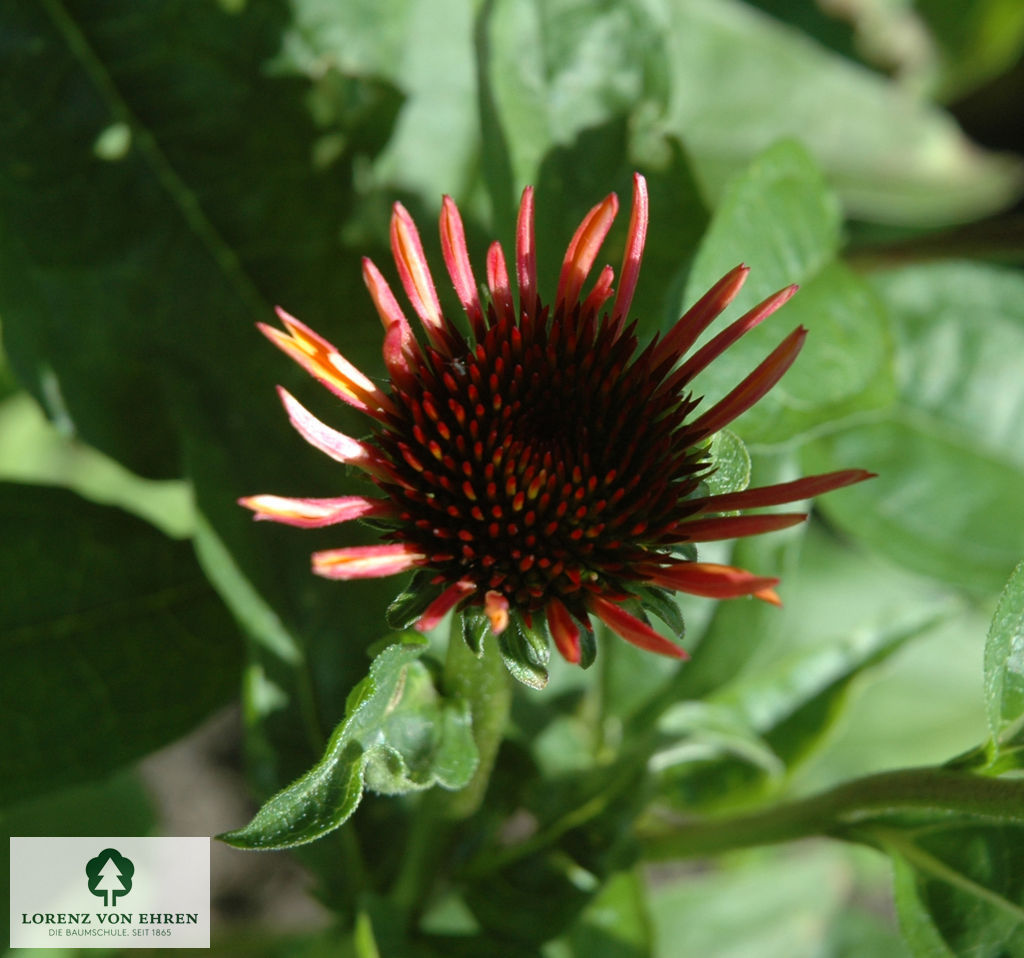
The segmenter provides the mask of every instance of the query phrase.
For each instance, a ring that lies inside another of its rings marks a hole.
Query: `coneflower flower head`
[[[475,616],[502,638],[506,660],[533,656],[548,633],[566,660],[586,665],[594,658],[592,616],[635,646],[680,658],[684,650],[651,627],[644,609],[671,621],[674,591],[722,599],[750,596],[776,604],[775,579],[730,566],[696,561],[693,544],[776,531],[804,520],[805,513],[745,514],[745,510],[797,501],[870,477],[864,470],[847,470],[723,495],[700,494],[711,469],[707,440],[766,394],[797,358],[807,331],[799,326],[727,395],[703,411],[689,388],[694,377],[730,345],[788,301],[796,286],[770,296],[691,353],[702,333],[736,296],[749,270],[738,265],[709,290],[666,334],[641,347],[628,316],[642,257],[648,220],[648,199],[644,177],[635,174],[628,236],[617,288],[606,265],[588,290],[584,288],[618,209],[613,193],[586,214],[565,252],[553,307],[542,302],[538,291],[531,187],[524,192],[518,216],[514,294],[501,245],[491,244],[486,261],[486,297],[482,300],[457,206],[445,196],[440,217],[442,256],[468,323],[468,336],[443,312],[415,224],[401,204],[395,204],[389,236],[400,283],[423,328],[418,338],[389,285],[373,263],[364,259],[363,276],[384,327],[383,353],[390,380],[383,389],[354,367],[327,341],[279,308],[285,331],[260,325],[268,337],[336,395],[368,416],[373,432],[366,440],[351,439],[319,421],[283,388],[280,393],[291,422],[307,441],[334,459],[361,469],[376,487],[375,495],[301,500],[262,494],[241,500],[259,518],[312,528],[368,517],[387,529],[380,544],[315,552],[313,572],[335,580],[417,573],[396,613],[423,630],[431,629],[453,608]],[[530,640],[511,642],[510,633]]]

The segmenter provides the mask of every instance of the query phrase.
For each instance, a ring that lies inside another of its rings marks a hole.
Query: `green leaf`
[[[362,649],[377,636],[390,586],[343,587],[311,580],[308,555],[313,549],[353,543],[349,530],[303,531],[255,524],[234,502],[246,494],[335,495],[360,489],[343,470],[303,444],[290,427],[272,388],[282,381],[334,425],[359,435],[367,421],[330,397],[260,336],[253,324],[272,320],[277,301],[340,344],[346,357],[371,376],[380,372],[380,324],[361,280],[358,255],[348,247],[362,196],[352,179],[384,149],[402,100],[394,86],[325,62],[315,76],[297,74],[280,54],[291,6],[200,4],[184,13],[174,2],[140,7],[124,0],[101,5],[47,1],[2,5],[0,31],[11,42],[2,93],[12,133],[0,143],[0,312],[10,365],[56,423],[141,475],[189,479],[199,509],[242,581],[301,653],[285,665],[264,662],[283,713],[304,698],[305,720],[259,725],[275,745],[250,754],[278,759],[265,776],[275,789],[312,761],[325,729],[335,725],[346,692],[363,673]],[[224,594],[242,618],[248,617],[237,591]],[[256,636],[253,658],[270,654]],[[359,236],[359,253],[380,252]]]
[[[822,843],[805,843],[773,853],[749,854],[716,861],[715,866],[667,871],[652,887],[649,905],[654,927],[657,958],[678,958],[689,955],[728,958],[817,958],[829,954],[879,958],[880,951],[832,951],[827,940],[830,922],[855,908],[858,893],[870,898],[873,908],[880,889],[856,888],[853,856],[849,849]]]
[[[720,806],[728,802],[749,802],[763,788],[779,780],[781,771],[795,769],[813,750],[836,722],[853,682],[867,670],[881,662],[933,625],[937,617],[931,610],[926,616],[861,628],[832,642],[798,652],[744,673],[706,698],[697,714],[702,723],[684,729],[687,734],[673,745],[666,746],[660,760],[666,797],[684,808]],[[672,722],[673,710],[668,711],[662,721]]]
[[[653,52],[659,49],[659,25],[643,5],[635,3],[585,5],[573,0],[529,1],[497,0],[487,20],[490,54],[487,64],[495,104],[504,129],[514,181],[520,185],[536,181],[538,166],[553,146],[567,144],[587,128],[601,126],[614,117],[625,115],[641,100],[665,101],[664,72]]]
[[[985,673],[985,693],[990,734],[997,748],[1006,733],[1019,727],[1024,711],[1024,561],[1018,565],[1002,593],[986,640],[984,665]]]
[[[1024,875],[1018,865],[1024,852],[1024,827],[1017,825],[980,824],[969,822],[945,822],[938,818],[900,831],[886,828],[874,828],[874,836],[893,858],[895,900],[903,932],[914,954],[923,958],[966,955],[1012,956],[1024,953]]]
[[[975,148],[945,112],[911,97],[873,72],[810,42],[807,37],[735,0],[672,0],[667,5],[664,30],[658,41],[670,70],[671,97],[666,126],[688,144],[699,178],[712,195],[756,154],[782,137],[800,137],[836,186],[848,211],[861,218],[893,223],[934,224],[954,222],[997,211],[1021,194],[1020,164]]]
[[[289,5],[293,20],[285,25],[274,67],[286,73],[297,72],[316,84],[327,63],[349,75],[384,78],[389,86],[404,91],[401,120],[388,144],[375,161],[374,175],[399,190],[423,196],[435,211],[444,192],[459,195],[461,185],[473,175],[479,147],[479,135],[475,121],[476,94],[473,57],[473,7],[458,0],[387,0],[383,3],[370,2],[336,3],[319,0],[299,0]]]
[[[657,134],[642,137],[624,114],[582,131],[571,143],[553,148],[544,158],[536,178],[536,235],[540,291],[550,301],[556,289],[562,254],[580,222],[598,199],[615,190],[621,204],[618,218],[602,248],[600,261],[610,263],[617,269],[623,255],[632,195],[633,172],[642,169],[647,183],[650,216],[641,272],[629,312],[637,321],[641,339],[677,320],[680,290],[708,218],[682,145],[676,140]]]
[[[751,473],[751,459],[744,443],[735,433],[728,429],[722,429],[713,436],[710,443],[710,457],[715,469],[704,481],[710,495],[717,495],[744,490],[749,486]]]
[[[743,715],[733,707],[712,702],[693,701],[677,703],[662,715],[657,726],[658,731],[666,740],[666,744],[653,753],[650,765],[652,771],[659,772],[683,763],[731,756],[760,769],[770,775],[780,775],[784,770],[784,765],[765,740],[758,735]]]
[[[607,881],[598,894],[588,905],[565,937],[569,953],[574,958],[648,958],[653,952],[653,930],[647,910],[646,887],[642,873],[635,870],[617,872]]]
[[[781,143],[761,154],[747,170],[729,183],[700,247],[687,286],[686,303],[693,302],[741,260],[752,270],[728,316],[795,282],[802,286],[798,294],[775,315],[747,334],[697,377],[697,391],[712,400],[729,393],[796,325],[803,325],[809,333],[800,357],[777,386],[736,422],[735,429],[746,442],[762,445],[784,443],[827,423],[889,403],[893,389],[885,313],[869,286],[834,258],[839,244],[839,209],[834,195],[827,188],[819,168],[802,147],[794,143]]]
[[[177,738],[237,692],[242,649],[234,622],[202,574],[188,545],[170,540],[146,524],[117,510],[90,504],[69,492],[0,482],[0,581],[6,583],[0,609],[0,695],[11,715],[0,749],[0,802],[5,803],[59,787],[88,782]]]
[[[844,530],[908,568],[985,595],[1000,589],[1018,560],[1024,535],[1024,435],[1018,427],[1020,409],[1024,407],[1024,381],[1019,374],[1024,355],[1024,275],[980,264],[947,262],[901,269],[876,275],[872,282],[891,312],[897,343],[898,400],[891,409],[807,445],[803,461],[812,472],[854,465],[877,471],[879,479],[820,500],[824,513]]]
[[[244,849],[279,849],[311,842],[338,828],[353,814],[361,799],[364,787],[386,794],[399,794],[438,785],[452,790],[466,786],[478,762],[466,703],[441,699],[432,683],[429,670],[419,660],[428,643],[416,633],[406,633],[376,656],[368,676],[353,689],[346,703],[346,717],[335,730],[320,762],[308,773],[267,801],[247,826],[220,836],[225,842]]]
[[[643,609],[657,616],[681,639],[685,636],[685,622],[681,611],[679,607],[676,594],[668,590],[652,586],[634,588],[634,592],[638,596]]]
[[[191,491],[185,482],[178,480],[144,480],[90,446],[62,435],[54,425],[46,420],[37,403],[26,392],[21,391],[0,403],[0,479],[19,483],[61,486],[99,504],[116,506],[147,521],[173,538],[183,538],[193,532],[195,523]]]

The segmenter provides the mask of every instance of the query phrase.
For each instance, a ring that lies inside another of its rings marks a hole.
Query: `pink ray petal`
[[[511,323],[515,322],[515,313],[505,258],[501,245],[496,240],[489,248],[487,258],[487,281],[495,311],[498,317]]]
[[[447,194],[443,199],[440,221],[440,235],[443,257],[458,297],[468,318],[473,332],[477,339],[481,339],[485,331],[479,295],[466,244],[464,226],[456,204]]]
[[[807,334],[807,329],[801,326],[795,330],[747,377],[725,397],[691,424],[694,440],[712,434],[727,425],[757,402],[778,382],[799,354]]]
[[[612,310],[609,324],[615,336],[621,329],[628,315],[639,276],[649,219],[649,204],[647,187],[645,178],[640,173],[634,173],[632,209],[623,261],[620,273],[619,284]]]
[[[609,266],[605,266],[583,304],[580,315],[586,315],[598,312],[602,306],[612,294],[612,284],[614,277],[614,270]]]
[[[414,309],[432,340],[439,340],[443,331],[442,312],[417,229],[411,217],[402,204],[394,203],[390,234],[392,251],[403,287]]]
[[[425,560],[425,556],[417,552],[414,547],[404,543],[382,545],[356,546],[317,552],[312,555],[313,572],[325,578],[346,580],[351,579],[385,577],[406,572]]]
[[[658,344],[652,356],[652,365],[658,366],[667,361],[675,361],[688,351],[707,327],[733,300],[744,283],[750,269],[741,263],[722,278],[682,316]]]
[[[759,324],[783,305],[794,295],[799,288],[794,284],[772,295],[714,337],[683,364],[672,377],[682,383],[690,380],[736,341]]]
[[[293,426],[308,443],[326,454],[336,461],[356,466],[372,474],[381,474],[381,464],[377,453],[369,446],[329,427],[310,413],[284,388],[279,386],[278,391]]]
[[[268,494],[239,498],[239,504],[253,511],[255,520],[268,520],[305,528],[318,528],[366,517],[395,515],[395,508],[390,502],[359,496],[348,496],[336,498],[289,498]]]
[[[362,265],[363,279],[385,328],[385,338],[383,352],[385,363],[391,373],[409,374],[417,356],[417,346],[413,332],[390,287],[374,263],[367,258],[363,258]]]
[[[580,629],[563,603],[558,598],[552,598],[546,608],[546,615],[548,628],[558,650],[565,660],[572,664],[579,664],[581,657]]]
[[[738,492],[715,495],[689,501],[690,505],[699,507],[701,512],[726,512],[779,505],[811,498],[840,488],[876,477],[875,473],[860,469],[849,469],[806,477],[783,483],[749,489]]]
[[[684,659],[689,657],[685,651],[662,636],[648,625],[625,610],[617,604],[598,595],[590,595],[587,600],[590,611],[596,615],[610,628],[626,640],[642,649],[675,658]]]
[[[779,578],[758,576],[745,570],[730,566],[711,563],[681,561],[673,566],[642,566],[641,571],[649,576],[655,584],[674,590],[705,597],[724,599],[752,595],[775,586],[779,583]]]
[[[781,513],[756,515],[728,516],[715,518],[693,519],[680,523],[673,528],[672,532],[683,540],[693,542],[706,542],[737,538],[767,533],[787,528],[800,523],[808,517],[806,513]]]
[[[527,186],[523,191],[517,222],[516,251],[517,280],[519,289],[520,313],[532,315],[536,312],[537,302],[537,284],[536,255],[534,231],[534,199],[532,186]]]
[[[416,628],[421,631],[429,631],[437,626],[448,612],[467,595],[475,590],[475,584],[468,580],[459,580],[446,588],[427,608],[416,624]]]
[[[256,325],[267,338],[333,393],[354,407],[381,420],[384,412],[394,410],[394,403],[373,382],[340,354],[334,346],[280,307],[275,311],[287,329],[286,333],[262,323]]]
[[[577,301],[583,286],[617,213],[618,207],[617,197],[613,192],[588,212],[577,229],[567,249],[558,283],[556,299],[556,310],[572,307]]]

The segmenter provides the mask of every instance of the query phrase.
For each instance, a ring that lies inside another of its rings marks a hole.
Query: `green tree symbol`
[[[117,898],[131,891],[135,867],[133,862],[113,848],[108,848],[100,852],[96,857],[89,860],[85,868],[88,879],[88,887],[91,893],[99,897],[103,897],[105,906],[116,905]]]

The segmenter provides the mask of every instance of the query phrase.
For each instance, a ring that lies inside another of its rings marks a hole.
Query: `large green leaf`
[[[735,0],[664,0],[664,47],[670,67],[671,101],[666,125],[686,142],[694,158],[699,177],[714,194],[757,153],[782,136],[797,137],[807,145],[853,214],[875,221],[916,224],[953,222],[992,212],[1012,202],[1022,186],[1019,164],[978,150],[943,112],[910,96],[875,73],[821,47],[799,33]]]
[[[542,159],[553,146],[568,144],[587,128],[602,126],[612,118],[627,114],[639,103],[649,100],[663,104],[666,96],[664,70],[655,57],[660,45],[658,24],[644,5],[636,2],[591,4],[573,0],[494,0],[487,21],[491,50],[486,67],[508,146],[513,176],[519,185],[534,181]]]
[[[272,682],[275,721],[261,721],[267,710],[249,710],[269,745],[251,749],[263,785],[274,789],[311,763],[340,714],[345,694],[361,673],[363,648],[379,634],[387,586],[347,589],[311,580],[308,555],[315,548],[352,541],[350,532],[313,533],[256,526],[234,500],[244,494],[329,495],[353,489],[353,480],[294,436],[274,394],[274,383],[283,380],[340,427],[360,434],[367,424],[313,385],[253,329],[256,321],[272,321],[271,304],[280,302],[338,342],[349,358],[372,374],[379,371],[380,326],[359,277],[359,260],[341,237],[357,206],[353,169],[377,155],[390,135],[402,98],[391,84],[328,64],[314,76],[299,75],[279,50],[290,17],[287,4],[193,4],[172,0],[145,5],[15,1],[0,8],[6,67],[0,94],[10,133],[0,145],[0,308],[8,360],[55,422],[141,475],[189,478],[210,541],[219,543],[221,563],[203,560],[238,617],[247,623],[262,615],[298,654],[283,658],[264,630],[254,633],[254,669]]]
[[[993,742],[998,744],[1005,734],[1019,729],[1024,710],[1024,563],[1020,563],[1015,570],[1003,592],[989,631],[985,648],[985,689],[989,727]]]
[[[4,483],[0,485],[0,579],[4,584],[4,599],[0,606],[0,694],[9,716],[0,752],[0,799],[5,803],[58,787],[90,781],[175,739],[237,692],[242,647],[233,621],[199,570],[189,545],[168,539],[148,525],[121,512],[87,503],[70,492]]]
[[[711,807],[737,801],[748,802],[757,795],[757,785],[767,785],[795,767],[817,746],[836,721],[853,682],[933,624],[935,616],[855,630],[838,641],[812,649],[792,653],[766,667],[750,670],[708,697],[702,706],[712,716],[729,716],[728,723],[719,718],[716,725],[678,726],[678,708],[666,712],[658,728],[672,738],[657,758],[665,795],[682,808]]]
[[[737,422],[736,431],[749,443],[764,444],[783,443],[826,423],[885,404],[891,396],[890,349],[883,310],[868,285],[835,260],[839,242],[839,211],[835,196],[829,191],[815,162],[796,143],[781,143],[762,154],[745,172],[730,183],[702,241],[687,286],[686,303],[693,302],[727,271],[744,261],[752,270],[736,304],[745,309],[785,286],[798,282],[802,289],[780,312],[743,337],[699,376],[696,385],[709,399],[723,396],[746,376],[795,326],[803,324],[809,331],[802,353],[780,383]],[[727,314],[733,318],[739,315],[735,304]]]
[[[691,955],[706,958],[819,958],[824,955],[847,955],[853,958],[906,958],[894,930],[877,934],[870,942],[854,939],[844,950],[839,940],[839,922],[878,908],[877,899],[883,889],[868,885],[857,872],[865,870],[862,860],[869,853],[821,843],[805,842],[799,846],[720,859],[715,866],[657,872],[650,886],[650,909],[654,926],[657,958],[678,958]]]
[[[636,869],[616,873],[603,887],[598,895],[584,910],[566,937],[566,943],[572,958],[650,958],[653,945],[653,931],[648,913],[646,889],[642,874]]]
[[[821,501],[824,512],[847,531],[905,566],[971,590],[990,594],[1000,588],[1019,558],[1024,535],[1024,435],[1018,427],[1024,403],[1024,381],[1019,374],[1024,355],[1024,276],[1009,270],[969,263],[939,263],[890,271],[873,277],[873,284],[888,306],[895,324],[899,397],[893,408],[808,445],[803,461],[809,470],[824,470],[852,464],[877,471],[879,479]]]
[[[893,858],[895,899],[903,933],[914,954],[920,958],[941,958],[965,955],[990,956],[1017,956],[1024,953],[1024,875],[1019,866],[1024,849],[1024,826],[982,823],[934,820],[896,832],[882,828],[875,835]]]
[[[373,662],[369,675],[352,690],[346,704],[346,717],[333,734],[321,761],[303,777],[267,801],[248,825],[219,837],[236,847],[259,849],[284,848],[311,842],[338,828],[352,815],[361,800],[364,787],[386,794],[398,794],[437,785],[454,790],[466,786],[479,760],[472,735],[468,705],[461,700],[447,701],[438,696],[427,667],[419,661],[428,641],[415,633],[404,633],[397,642],[386,647]]]
[[[290,5],[291,21],[284,25],[280,50],[273,63],[279,70],[301,74],[316,83],[326,67],[345,74],[383,78],[405,93],[405,104],[394,137],[376,164],[378,175],[399,188],[426,197],[435,208],[443,191],[458,196],[473,173],[479,145],[474,113],[474,90],[472,5],[456,0],[361,0],[339,3],[329,0],[294,0]]]

